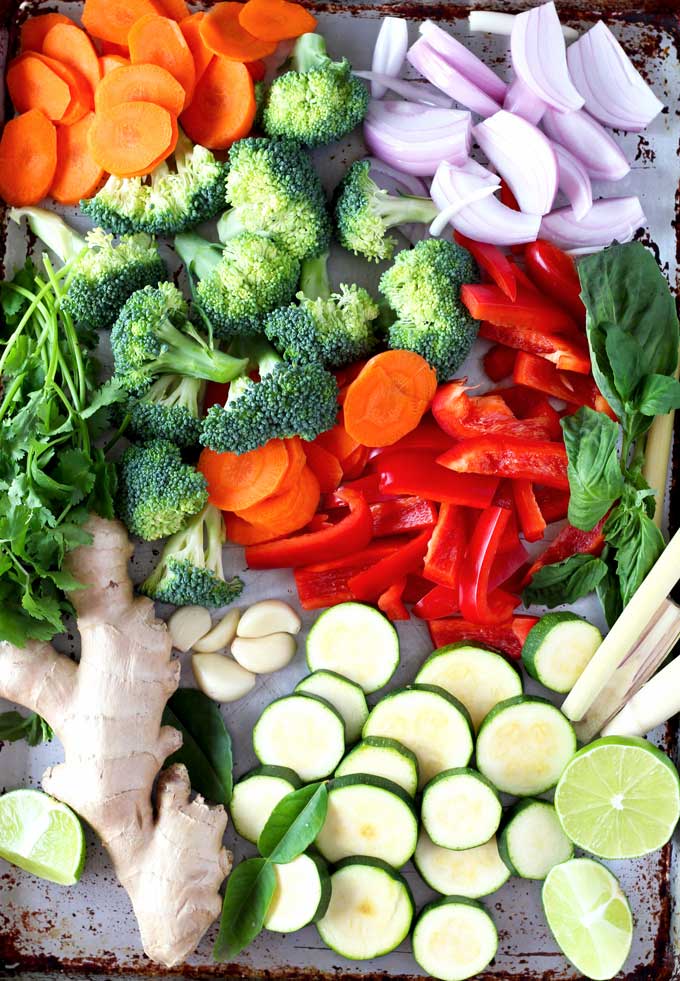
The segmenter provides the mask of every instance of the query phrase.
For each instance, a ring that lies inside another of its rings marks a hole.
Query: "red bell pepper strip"
[[[427,580],[419,573],[413,573],[406,576],[406,586],[403,595],[403,599],[405,603],[415,604],[432,589],[432,583]]]
[[[372,535],[372,524],[370,511],[363,495],[355,491],[343,490],[342,494],[349,508],[349,514],[338,523],[330,528],[282,539],[269,543],[247,547],[245,553],[247,564],[251,569],[292,568],[320,562],[329,555],[340,557],[352,554],[364,548],[370,542]]]
[[[466,515],[462,508],[445,502],[440,508],[438,520],[430,539],[423,569],[423,574],[427,579],[453,590],[457,590],[460,570],[467,545],[467,524]]]
[[[212,381],[207,381],[203,403],[203,409],[204,415],[214,405],[224,406],[227,401],[230,383],[220,383]]]
[[[512,376],[516,355],[516,351],[501,344],[494,344],[486,353],[483,358],[483,366],[486,374],[492,381],[497,382],[504,380]]]
[[[394,551],[395,543],[385,539],[378,542],[373,542],[365,549],[354,555],[295,569],[294,576],[302,609],[308,610],[326,607],[353,600],[354,598],[347,585],[350,578],[360,572],[374,565]]]
[[[364,472],[370,456],[370,449],[360,444],[354,452],[342,462],[344,477],[350,480],[359,478]]]
[[[515,300],[517,293],[517,283],[513,266],[503,252],[496,246],[475,241],[455,230],[454,235],[455,241],[470,252],[479,266],[493,281],[511,301]]]
[[[526,290],[535,294],[540,295],[540,292],[534,283],[529,278],[523,270],[514,260],[510,260],[512,265],[517,284],[519,289]]]
[[[397,581],[420,568],[426,551],[431,532],[428,528],[373,566],[349,579],[348,586],[355,599],[365,601],[375,601],[387,589]]]
[[[561,334],[552,334],[538,327],[512,326],[501,325],[483,321],[480,327],[479,337],[522,351],[538,355],[556,365],[559,369],[574,371],[581,374],[589,374],[591,369],[589,352],[584,340]]]
[[[585,405],[595,409],[595,401],[598,393],[594,382],[591,378],[576,373],[559,371],[556,367],[545,359],[525,352],[519,352],[516,359],[512,377],[516,384],[535,389],[547,395],[578,406]]]
[[[378,599],[378,608],[392,621],[402,621],[410,619],[410,615],[403,601],[403,595],[406,584],[406,577],[404,577],[386,590]]]
[[[534,562],[529,569],[524,580],[525,585],[531,580],[538,570],[544,567],[564,560],[575,554],[589,554],[597,556],[602,552],[605,542],[603,531],[606,515],[591,531],[583,531],[567,524],[548,547]]]
[[[533,486],[536,499],[546,524],[550,524],[563,519],[567,517],[570,492],[562,491],[536,484]]]
[[[537,421],[543,425],[550,440],[561,441],[563,433],[560,423],[560,414],[552,406],[545,395],[533,389],[520,385],[513,385],[506,388],[498,389],[495,394],[499,394],[509,406],[517,418],[527,420],[531,419]]]
[[[428,414],[416,428],[396,442],[386,447],[372,448],[370,455],[371,462],[377,457],[387,453],[391,454],[405,450],[416,449],[430,450],[436,453],[443,452],[451,446],[451,439]]]
[[[567,458],[565,447],[559,443],[541,440],[531,440],[501,435],[475,437],[463,441],[438,458],[438,463],[460,474],[475,474],[517,479],[528,479],[561,489],[568,489]]]
[[[380,480],[380,475],[375,473],[350,481],[346,481],[333,493],[324,494],[321,500],[321,508],[326,509],[331,509],[348,506],[342,495],[345,490],[350,490],[362,493],[369,504],[390,499],[388,495],[382,494],[379,488]]]
[[[486,284],[464,284],[460,291],[460,299],[474,318],[507,327],[520,327],[557,333],[578,333],[578,328],[565,311],[539,294],[522,288],[518,289],[517,298],[514,302],[509,300],[498,287]]]
[[[481,435],[500,434],[531,439],[548,439],[545,428],[539,422],[518,420],[500,394],[490,394],[471,397],[467,395],[465,381],[454,381],[439,387],[432,404],[432,412],[442,429],[457,440]]]
[[[481,509],[489,506],[498,485],[496,478],[471,474],[455,474],[437,462],[434,453],[422,450],[408,450],[378,458],[375,462],[380,468],[381,477],[380,484],[381,491],[397,496],[406,494],[418,496],[441,503],[451,503]]]
[[[441,585],[436,585],[424,596],[418,602],[413,609],[414,615],[421,619],[432,620],[450,616],[459,611],[458,590]]]
[[[528,552],[520,540],[516,518],[513,511],[504,531],[497,553],[493,562],[489,579],[489,592],[502,585],[507,592],[520,592],[515,588],[510,588],[510,583],[513,582],[519,569],[528,569]],[[513,484],[510,480],[507,484]]]
[[[427,529],[432,529],[437,521],[437,509],[433,504],[418,497],[403,497],[377,503],[370,505],[373,538],[377,538]]]
[[[542,292],[568,311],[578,324],[584,325],[586,313],[585,307],[580,297],[581,289],[578,273],[573,259],[551,243],[540,239],[525,246],[525,260],[529,276]]]
[[[494,506],[487,509],[479,516],[466,551],[459,578],[459,598],[460,610],[465,618],[477,623],[488,624],[502,623],[510,617],[518,602],[517,598],[498,589],[489,592],[489,581],[493,564],[504,532],[512,512],[504,508]]]
[[[329,516],[327,513],[317,512],[312,518],[304,530],[306,532],[314,532],[326,529],[332,526],[333,522],[329,520]]]
[[[527,480],[515,480],[513,484],[513,489],[515,508],[522,532],[526,540],[530,542],[538,541],[543,538],[546,526],[546,522],[538,504],[531,481]]]
[[[481,625],[469,622],[459,617],[429,621],[428,626],[433,644],[436,648],[463,641],[485,644],[503,653],[513,659],[519,659],[524,642],[529,631],[538,621],[538,617],[519,615],[512,618],[502,625]]]

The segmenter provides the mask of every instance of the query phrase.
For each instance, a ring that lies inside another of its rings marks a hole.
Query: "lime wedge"
[[[680,816],[680,780],[676,768],[668,757],[645,740],[640,738],[611,736],[599,739],[577,752],[564,770],[556,789],[554,804],[565,833],[579,848],[604,859],[623,859],[643,856],[663,846],[671,837]]]
[[[616,976],[627,959],[632,943],[633,919],[627,899],[617,879],[606,867],[591,859],[577,858],[553,867],[548,874],[542,889],[542,900],[548,924],[561,950],[578,971],[594,981],[606,981]]]
[[[0,796],[0,857],[13,864],[37,876],[62,885],[71,885],[78,881],[85,863],[86,847],[82,825],[74,812],[64,804],[39,791],[22,789]]]

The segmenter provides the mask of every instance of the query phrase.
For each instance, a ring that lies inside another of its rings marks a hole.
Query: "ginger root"
[[[0,642],[0,695],[40,714],[51,725],[64,747],[64,762],[47,770],[42,779],[45,791],[72,807],[100,836],[137,917],[145,952],[151,959],[169,968],[184,961],[221,911],[220,886],[231,868],[231,856],[221,845],[228,818],[223,807],[207,806],[199,796],[191,802],[188,773],[183,765],[172,765],[158,777],[155,814],[151,790],[165,759],[181,746],[181,733],[160,723],[165,703],[178,686],[180,663],[171,658],[172,644],[164,623],[155,618],[152,601],[135,597],[126,566],[133,550],[123,525],[92,516],[86,527],[93,541],[68,555],[67,568],[86,588],[75,591],[69,596],[77,612],[82,654],[78,665],[46,644],[34,643],[22,649]]]

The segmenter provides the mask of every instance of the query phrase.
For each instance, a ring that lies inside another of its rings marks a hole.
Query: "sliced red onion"
[[[475,240],[502,246],[532,242],[537,238],[541,217],[518,212],[503,205],[497,197],[491,195],[466,205],[452,216],[451,223],[455,229]],[[431,188],[432,199],[441,211],[462,201],[469,201],[471,194],[497,181],[497,177],[477,164],[473,168],[469,167],[470,161],[462,167],[457,167],[447,162],[442,162],[437,169]]]
[[[467,159],[471,144],[471,128],[470,113],[461,110],[434,108],[407,102],[372,101],[364,123],[364,135],[367,146],[375,156],[401,171],[418,176],[430,176],[434,174],[439,163],[443,160],[462,162]]]
[[[407,54],[407,59],[411,65],[434,85],[462,105],[484,117],[491,115],[500,109],[500,105],[478,86],[463,75],[445,60],[423,37],[413,44]]]
[[[663,110],[663,104],[635,68],[618,41],[603,22],[599,21],[569,49],[568,58],[569,69],[577,88],[585,100],[585,106],[594,117],[607,126],[627,131],[640,132]]]
[[[542,124],[546,132],[554,141],[558,142],[582,162],[590,177],[615,181],[621,179],[629,173],[630,166],[621,149],[608,132],[584,110],[571,113],[560,113],[548,108],[542,120]]]
[[[547,107],[545,103],[532,92],[519,78],[514,78],[507,90],[503,104],[504,109],[517,115],[535,125],[541,120]]]
[[[352,72],[358,77],[371,81],[373,87],[377,82],[381,89],[390,90],[410,101],[446,108],[451,108],[453,103],[452,99],[428,83],[422,82],[409,81],[373,71],[356,71]]]
[[[550,142],[535,126],[521,117],[502,109],[473,128],[473,136],[490,162],[506,181],[518,202],[521,211],[536,215],[545,215],[551,210],[558,185],[558,170],[556,157]]]
[[[539,98],[549,105],[562,112],[575,111],[583,105],[584,100],[575,87],[569,75],[564,38],[554,2],[549,2],[516,15],[511,36],[511,50],[512,66],[516,75]]]
[[[402,18],[385,17],[382,22],[373,52],[372,67],[373,72],[383,74],[393,78],[400,74],[408,46],[408,22]],[[382,98],[389,87],[377,80],[372,80],[371,89],[372,96],[377,99]]]
[[[579,221],[585,217],[592,207],[592,185],[586,169],[580,160],[558,143],[553,142],[552,146],[557,159],[559,188],[567,197],[571,205],[575,218]]]
[[[587,215],[578,222],[571,207],[561,208],[544,217],[540,227],[540,237],[549,240],[561,248],[596,251],[605,247],[615,241],[623,243],[631,240],[638,229],[646,222],[638,196],[595,200]]]
[[[440,236],[448,224],[450,224],[453,217],[466,207],[494,194],[500,188],[500,184],[492,185],[480,182],[479,186],[468,193],[466,197],[462,197],[457,201],[449,205],[441,211],[430,225],[429,230],[430,235],[434,237]]]
[[[480,59],[466,47],[435,23],[429,20],[422,23],[420,27],[420,32],[430,46],[442,56],[449,64],[493,99],[501,103],[504,98],[508,85]]]
[[[512,29],[517,15],[492,11],[476,10],[470,12],[468,16],[468,25],[471,32],[476,33],[488,33],[503,36],[511,36]],[[562,32],[567,43],[579,37],[579,32],[568,26],[562,25]]]

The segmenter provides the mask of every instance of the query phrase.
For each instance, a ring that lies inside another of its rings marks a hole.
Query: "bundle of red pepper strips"
[[[532,564],[522,541],[537,542],[543,538],[547,525],[567,518],[569,488],[560,417],[584,405],[612,414],[592,379],[578,276],[572,259],[552,245],[540,240],[523,248],[524,269],[495,247],[455,236],[474,254],[486,282],[462,287],[461,300],[481,323],[480,336],[495,342],[483,359],[487,376],[500,386],[482,395],[471,395],[464,379],[440,385],[418,425],[391,445],[370,448],[357,443],[344,427],[342,410],[337,425],[312,443],[287,440],[289,456],[304,450],[305,468],[319,486],[317,511],[299,533],[249,545],[242,513],[226,515],[229,538],[246,545],[245,556],[250,569],[293,568],[300,602],[304,609],[317,609],[352,600],[374,603],[392,620],[406,620],[412,614],[427,621],[435,647],[461,640],[483,641],[516,658],[536,617],[514,614],[521,603],[521,591],[539,568],[579,553],[599,554],[604,543],[600,524],[590,533],[566,525]],[[206,474],[213,503],[225,507],[214,458],[208,467],[204,450],[200,466]],[[363,363],[337,373],[341,405],[366,367]],[[561,399],[567,406],[559,413],[548,398]],[[292,484],[277,496],[294,493]],[[300,469],[291,471],[299,485]]]

